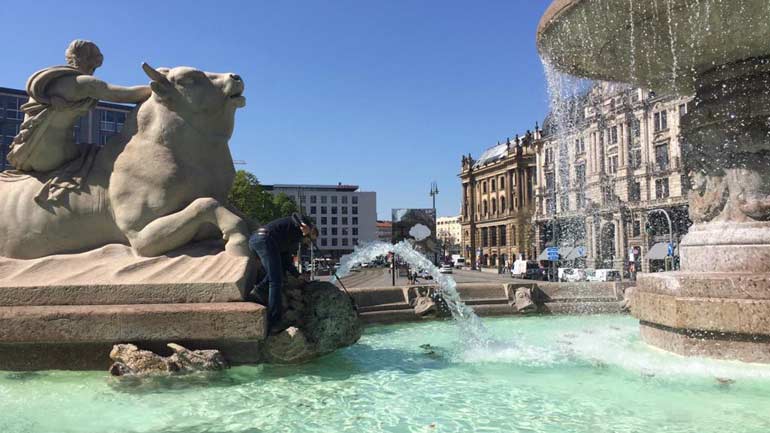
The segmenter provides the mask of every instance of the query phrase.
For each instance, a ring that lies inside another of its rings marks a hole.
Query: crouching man
[[[295,277],[299,277],[299,273],[293,264],[292,256],[298,251],[300,243],[311,244],[318,236],[318,230],[307,217],[301,217],[295,213],[290,216],[272,221],[257,230],[251,237],[249,241],[249,248],[258,255],[266,274],[264,278],[255,287],[254,292],[248,295],[248,300],[256,300],[256,295],[264,292],[265,287],[269,287],[268,298],[268,320],[269,332],[273,334],[281,331],[288,326],[281,322],[282,310],[282,289],[284,273],[288,272]]]

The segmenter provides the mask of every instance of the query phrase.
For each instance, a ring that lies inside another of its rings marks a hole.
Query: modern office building
[[[534,231],[531,223],[534,212],[534,188],[537,178],[535,161],[536,145],[540,132],[536,125],[535,132],[528,131],[522,136],[507,140],[488,149],[476,160],[470,155],[462,157],[462,169],[459,176],[462,183],[462,253],[467,263],[474,267],[487,267],[496,268],[514,260],[521,253],[529,257],[534,254]]]
[[[691,99],[660,96],[646,90],[624,86],[602,84],[594,86],[587,94],[571,102],[571,118],[562,122],[551,115],[544,121],[542,139],[536,142],[538,175],[535,214],[538,253],[543,259],[542,251],[548,246],[557,246],[563,251],[562,257],[574,250],[571,258],[588,267],[649,272],[662,268],[669,253],[669,242],[673,241],[671,252],[676,257],[676,246],[690,226],[686,197],[688,180],[681,159],[682,147],[679,140],[680,118],[686,114]],[[567,128],[556,128],[557,124],[571,126]]]
[[[127,115],[135,107],[125,105],[101,102],[97,106],[79,120],[74,129],[75,142],[84,146],[93,145],[104,145],[108,139],[121,131]],[[13,168],[6,160],[10,145],[17,134],[24,119],[24,114],[21,110],[21,106],[29,100],[26,91],[0,87],[0,171]]]
[[[377,226],[376,193],[359,191],[358,185],[344,185],[340,183],[336,185],[290,185],[286,184],[264,185],[264,189],[274,194],[283,193],[292,198],[298,203],[303,213],[314,219],[319,229],[319,235],[318,244],[320,248],[331,253],[333,257],[339,257],[353,251],[353,247],[359,244],[377,240]]]

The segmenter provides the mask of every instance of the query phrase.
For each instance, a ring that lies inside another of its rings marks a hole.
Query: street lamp
[[[432,205],[434,220],[435,224],[437,216],[436,213],[436,207],[435,203],[436,197],[439,192],[436,181],[431,183],[431,189],[429,194],[432,198]],[[434,264],[438,264],[438,253],[434,251]],[[438,239],[438,236],[435,237]],[[434,228],[435,230],[435,225]]]

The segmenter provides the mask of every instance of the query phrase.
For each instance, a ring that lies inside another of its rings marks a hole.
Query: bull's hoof
[[[226,240],[225,247],[225,251],[229,254],[236,256],[245,257],[250,257],[251,253],[248,246],[248,238],[242,234],[236,233],[229,236]]]

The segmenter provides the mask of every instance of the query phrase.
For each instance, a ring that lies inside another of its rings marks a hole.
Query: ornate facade
[[[470,155],[462,157],[462,170],[460,174],[462,185],[462,253],[468,263],[475,267],[500,267],[512,262],[520,253],[531,257],[535,252],[535,233],[531,223],[534,212],[536,173],[536,143],[540,138],[540,130],[536,127],[534,133],[529,131],[521,138],[510,139],[488,149],[475,161]]]
[[[673,255],[677,255],[676,246],[690,225],[686,199],[688,184],[682,165],[680,139],[680,117],[686,113],[691,98],[659,97],[646,90],[605,84],[594,86],[581,100],[573,101],[561,114],[569,119],[557,119],[551,114],[544,124],[542,138],[536,142],[538,175],[535,219],[538,253],[542,252],[546,246],[573,247],[581,252],[571,258],[589,267],[649,272],[664,266],[671,240]]]

